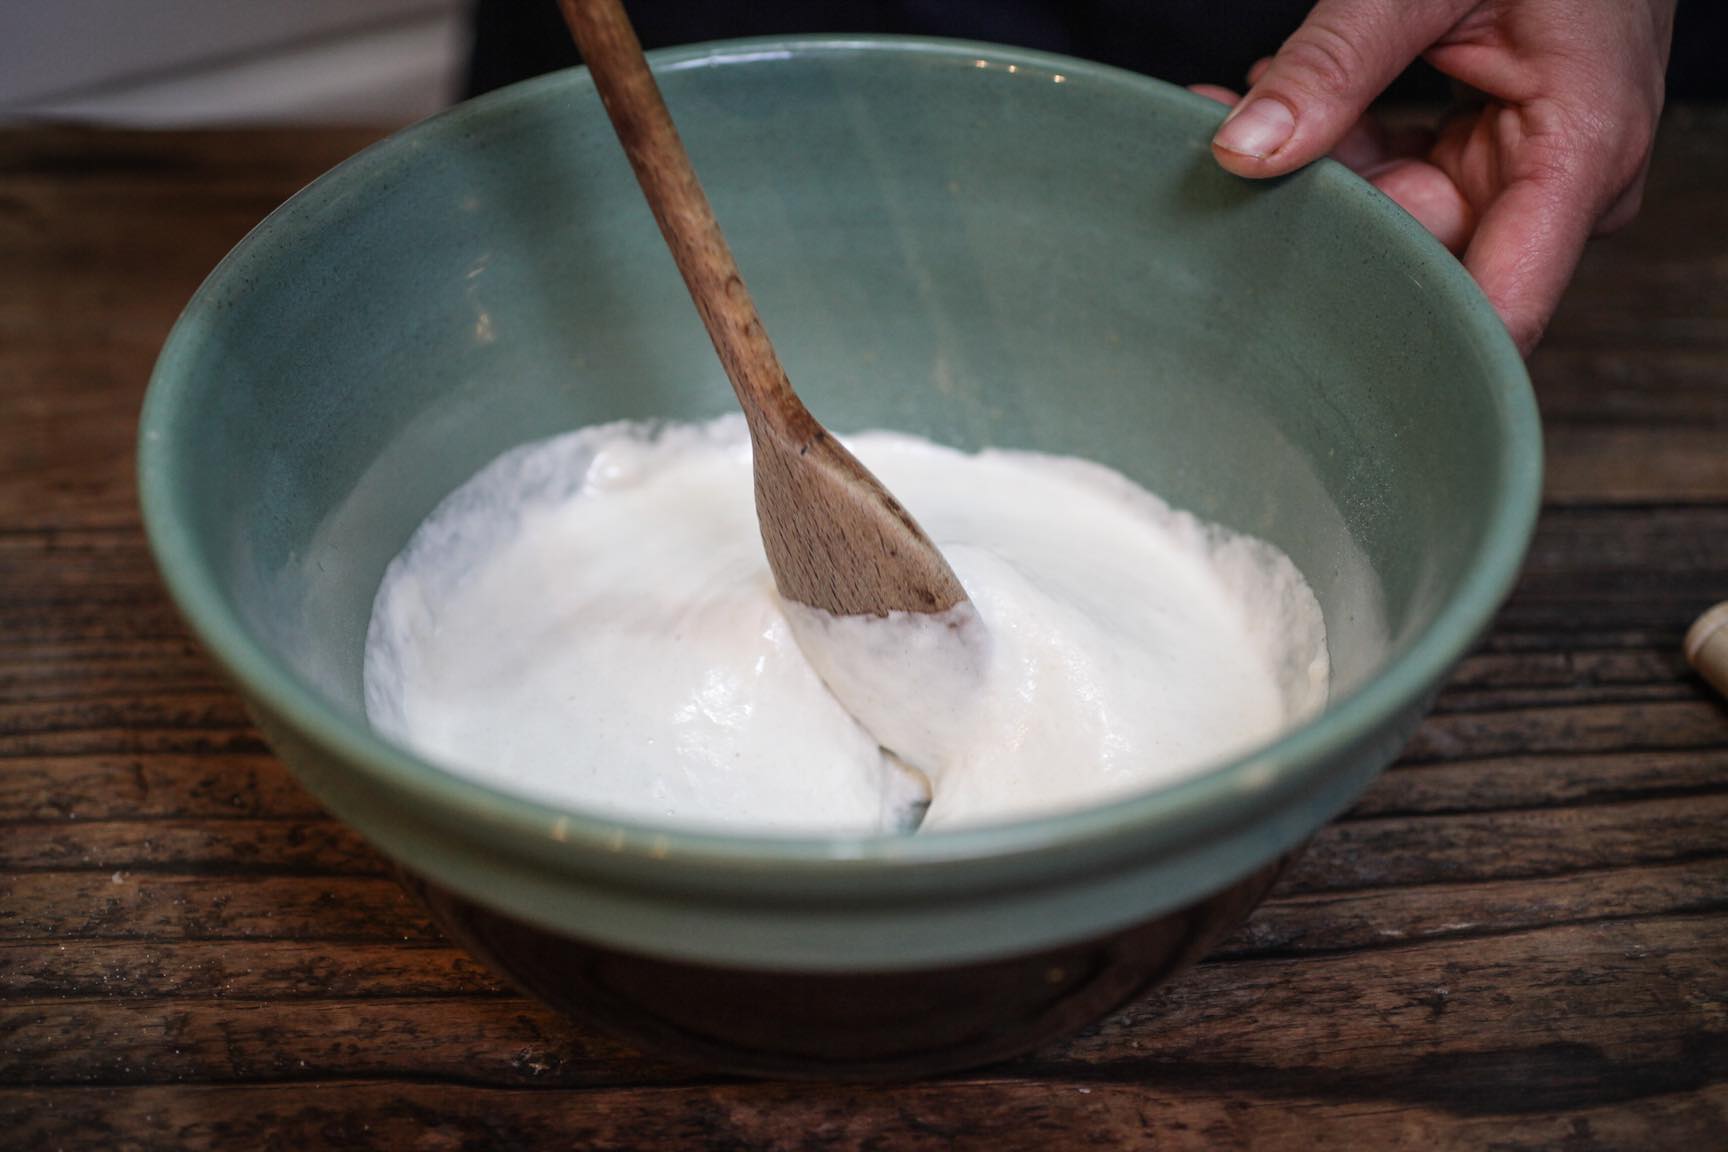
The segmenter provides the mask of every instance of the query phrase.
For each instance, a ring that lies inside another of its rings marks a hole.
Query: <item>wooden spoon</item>
[[[649,69],[633,29],[618,0],[561,0],[563,13],[645,195],[745,413],[753,443],[756,504],[766,555],[782,596],[836,615],[885,615],[891,612],[942,613],[968,600],[965,592],[939,551],[886,488],[812,416],[795,393],[775,353]]]

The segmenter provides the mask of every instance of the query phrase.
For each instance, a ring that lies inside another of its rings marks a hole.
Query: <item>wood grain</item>
[[[1548,503],[1524,578],[1491,634],[1460,667],[1403,759],[1315,843],[1268,903],[1203,966],[1082,1036],[984,1074],[871,1088],[733,1082],[655,1063],[525,1002],[439,936],[367,846],[324,816],[271,756],[162,596],[136,522],[130,451],[136,410],[157,345],[207,268],[266,210],[370,137],[345,131],[138,135],[59,129],[0,132],[0,724],[0,1146],[142,1148],[650,1147],[815,1149],[1352,1147],[1621,1149],[1728,1147],[1728,711],[1683,664],[1678,641],[1693,616],[1728,592],[1728,207],[1728,112],[1679,108],[1663,128],[1643,222],[1594,248],[1533,367],[1549,433]]]
[[[0,1119],[25,1147],[84,1146],[188,1149],[341,1147],[345,1149],[456,1148],[577,1148],[606,1152],[641,1149],[647,1132],[674,1148],[753,1149],[762,1152],[825,1152],[837,1148],[1003,1152],[1074,1148],[1196,1152],[1235,1147],[1326,1148],[1347,1132],[1350,1148],[1492,1148],[1506,1152],[1541,1152],[1556,1148],[1706,1148],[1718,1141],[1728,1094],[1720,1085],[1608,1104],[1531,1112],[1511,1119],[1426,1105],[1378,1106],[1338,1100],[1323,1092],[1271,1093],[1054,1078],[812,1090],[773,1084],[624,1089],[575,1093],[361,1080],[305,1085],[0,1090]]]
[[[222,874],[200,869],[189,872],[129,872],[116,871],[44,872],[7,875],[0,884],[0,940],[72,942],[87,939],[132,939],[141,943],[191,939],[288,939],[423,942],[439,938],[430,923],[394,880],[382,875],[371,877]]]

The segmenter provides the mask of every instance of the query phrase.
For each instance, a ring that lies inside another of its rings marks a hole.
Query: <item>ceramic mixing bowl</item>
[[[793,380],[830,427],[907,429],[954,445],[1026,447],[1102,460],[1196,514],[1273,541],[1303,568],[1326,611],[1335,678],[1330,708],[1274,743],[1176,786],[1045,819],[909,837],[784,839],[687,833],[528,802],[453,775],[375,736],[361,711],[361,655],[371,603],[385,566],[439,499],[503,449],[576,426],[625,418],[708,418],[731,410],[730,391],[583,71],[554,74],[457,107],[356,156],[282,206],[222,263],[190,304],[161,355],[141,421],[140,468],[145,521],[166,583],[195,632],[236,683],[272,746],[325,805],[397,862],[449,931],[538,996],[659,1052],[749,1072],[824,1075],[914,1074],[1000,1059],[1088,1023],[1204,951],[1254,907],[1284,859],[1391,761],[1440,683],[1509,590],[1533,525],[1541,471],[1538,421],[1520,358],[1459,265],[1390,202],[1331,162],[1265,185],[1225,175],[1207,153],[1220,108],[1177,88],[1094,64],[981,44],[850,38],[716,44],[657,54],[659,79]]]

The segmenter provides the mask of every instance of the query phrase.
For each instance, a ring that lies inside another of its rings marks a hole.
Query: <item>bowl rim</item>
[[[1325,159],[1295,175],[1349,200],[1386,242],[1388,255],[1423,270],[1423,285],[1453,308],[1474,348],[1500,433],[1498,498],[1465,575],[1430,623],[1376,674],[1276,740],[1184,779],[1082,808],[1001,823],[927,833],[780,837],[659,826],[551,804],[494,789],[393,745],[332,703],[278,660],[232,607],[177,510],[180,473],[173,431],[199,354],[210,337],[219,298],[240,264],[309,225],[307,207],[369,184],[445,134],[470,132],[514,107],[593,87],[585,68],[573,68],[533,78],[464,102],[380,140],[340,163],[272,211],[216,265],[174,324],[152,372],[140,419],[137,468],[142,519],[153,557],[174,602],[195,636],[240,690],[346,768],[497,851],[582,873],[601,860],[648,877],[776,873],[806,880],[892,878],[901,892],[909,872],[928,877],[1003,858],[1080,859],[1104,843],[1169,846],[1247,819],[1249,811],[1315,786],[1331,762],[1425,699],[1490,622],[1517,578],[1539,511],[1543,454],[1538,411],[1522,358],[1495,312],[1460,264],[1409,215],[1341,165]],[[1174,109],[1198,123],[1216,124],[1224,109],[1204,97],[1145,75],[1051,53],[964,40],[848,34],[724,40],[651,52],[650,62],[663,73],[813,57],[886,53],[1016,73],[1028,82],[1066,81],[1123,89],[1150,108]]]

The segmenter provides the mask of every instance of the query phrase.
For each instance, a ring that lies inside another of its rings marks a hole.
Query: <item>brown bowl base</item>
[[[1195,961],[1241,923],[1266,894],[1289,859],[1288,855],[1201,901],[1146,922],[1094,939],[1004,959],[926,969],[882,972],[805,972],[721,967],[635,954],[561,935],[494,912],[410,873],[403,882],[423,901],[449,936],[540,1000],[572,1018],[597,1024],[654,1056],[746,1075],[811,1079],[880,1079],[931,1075],[1001,1061],[1083,1029]]]

